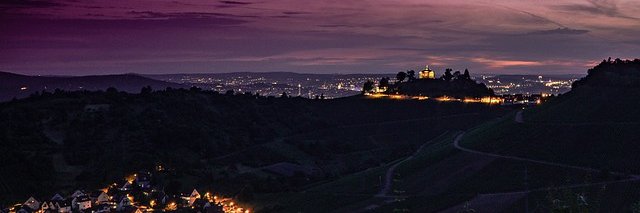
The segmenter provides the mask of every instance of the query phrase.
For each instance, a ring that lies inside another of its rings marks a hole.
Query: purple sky
[[[312,73],[392,73],[429,64],[439,71],[449,67],[456,69],[469,68],[472,73],[545,74],[585,73],[587,68],[607,57],[640,58],[640,1],[634,0],[545,0],[527,1],[488,0],[484,1],[464,0],[429,1],[425,0],[295,0],[225,1],[203,0],[180,1],[172,0],[66,0],[1,0],[0,5],[0,70],[26,74],[80,75],[116,73],[197,73],[286,71]]]

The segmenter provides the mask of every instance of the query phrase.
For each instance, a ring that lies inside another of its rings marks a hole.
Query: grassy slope
[[[633,89],[628,89],[623,91],[615,89],[607,90],[588,88],[581,88],[581,90],[571,92],[541,107],[525,111],[524,116],[525,123],[521,124],[515,123],[512,117],[486,125],[467,134],[462,144],[482,150],[519,156],[524,156],[548,161],[563,162],[569,164],[630,173],[640,173],[640,169],[635,166],[640,159],[637,154],[640,150],[640,135],[637,131],[640,127],[640,111],[634,103],[639,103],[640,91]]]
[[[462,142],[463,146],[485,151],[562,163],[624,173],[639,174],[640,170],[637,166],[640,159],[637,153],[640,152],[640,133],[640,110],[637,105],[640,101],[640,88],[599,88],[583,86],[539,107],[525,110],[524,115],[525,124],[513,122],[513,115],[500,120],[488,123],[468,132]],[[530,195],[530,207],[549,210],[554,207],[549,200],[549,196],[569,203],[567,196],[585,195],[593,206],[590,210],[620,212],[629,211],[631,206],[640,199],[640,195],[637,191],[638,183],[614,183],[606,187],[598,186],[578,188],[567,190],[536,192]],[[511,212],[524,208],[524,201],[520,201],[512,207]],[[591,182],[597,182],[598,178],[608,178],[603,174],[592,174]]]
[[[574,171],[553,167],[491,158],[461,152],[453,148],[451,143],[457,132],[453,131],[447,134],[442,135],[430,141],[411,159],[400,164],[397,168],[394,177],[392,195],[398,195],[400,199],[384,205],[386,199],[373,197],[380,188],[380,178],[384,176],[389,164],[380,167],[349,175],[319,186],[310,188],[303,193],[275,194],[263,195],[259,200],[258,208],[271,205],[279,205],[283,207],[282,212],[348,212],[362,209],[373,204],[382,206],[375,211],[380,212],[389,212],[399,210],[406,210],[414,212],[431,212],[445,209],[471,199],[478,193],[492,193],[524,190],[523,180],[525,167],[527,168],[530,179],[529,183],[531,188],[556,186],[571,183],[581,183],[595,175],[579,171]]]

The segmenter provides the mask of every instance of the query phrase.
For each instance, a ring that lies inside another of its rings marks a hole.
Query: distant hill
[[[141,88],[147,86],[157,89],[163,89],[167,87],[180,88],[187,87],[183,85],[152,79],[135,74],[106,75],[84,76],[33,76],[23,75],[6,72],[0,72],[0,101],[6,101],[15,98],[22,98],[34,93],[42,91],[52,91],[59,89],[68,91],[85,90],[93,91],[96,90],[105,90],[111,86],[121,91],[130,92],[140,92]]]

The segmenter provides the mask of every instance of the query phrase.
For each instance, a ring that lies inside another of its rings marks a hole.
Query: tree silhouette
[[[457,80],[461,79],[461,73],[460,71],[456,71],[453,73],[453,77],[456,81]]]
[[[469,80],[471,79],[470,76],[468,69],[465,69],[463,76],[464,76],[464,79]]]
[[[388,88],[389,86],[389,80],[391,80],[387,77],[384,77],[380,79],[379,84],[378,86],[382,88],[383,87]]]
[[[287,93],[285,92],[284,91],[281,95],[281,98],[288,98],[289,97]]]
[[[444,80],[448,82],[451,81],[453,77],[452,72],[451,74],[452,69],[448,68],[445,71],[445,72],[442,77]]]
[[[374,87],[374,83],[372,81],[368,80],[368,81],[364,83],[362,91],[364,93],[372,91]]]
[[[411,70],[407,71],[408,82],[409,80],[410,82],[415,80],[416,79],[415,75],[415,71],[414,70]]]
[[[398,72],[396,76],[396,78],[397,82],[401,82],[405,80],[407,76],[407,73],[400,71],[402,72]]]
[[[150,94],[152,91],[152,90],[151,86],[145,86],[144,88],[143,86],[140,93],[144,95]]]

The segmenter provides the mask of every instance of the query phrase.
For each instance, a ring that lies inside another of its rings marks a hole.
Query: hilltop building
[[[426,65],[424,70],[420,71],[419,74],[419,78],[422,79],[435,79],[435,71],[431,70],[428,66],[429,65]]]

